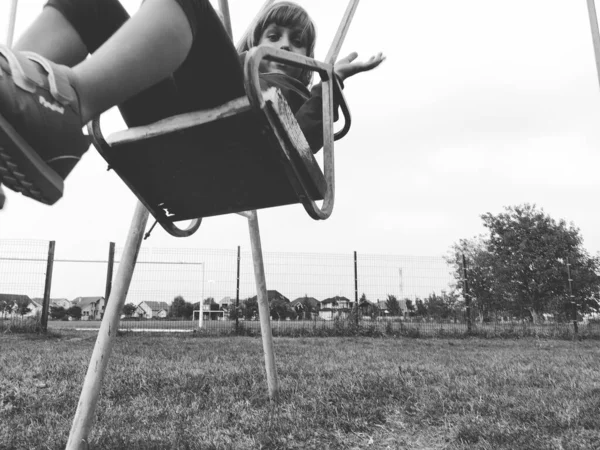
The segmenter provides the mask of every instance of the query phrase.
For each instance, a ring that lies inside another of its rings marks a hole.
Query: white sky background
[[[299,205],[259,211],[263,249],[267,251],[358,253],[410,255],[444,255],[453,242],[484,232],[479,215],[488,212],[498,213],[507,205],[535,203],[553,217],[566,219],[581,229],[585,246],[593,255],[600,250],[600,216],[597,205],[600,188],[600,98],[585,0],[444,0],[416,1],[362,0],[341,55],[357,50],[363,59],[381,50],[389,58],[379,69],[347,80],[345,92],[354,119],[351,133],[336,145],[336,206],[330,220],[313,222]],[[92,147],[66,182],[65,198],[51,208],[8,192],[7,206],[0,214],[0,239],[55,239],[61,256],[105,258],[109,240],[124,245],[136,199],[113,172],[106,172],[106,163]],[[232,215],[205,219],[199,232],[190,238],[177,240],[158,227],[144,246],[200,248],[249,248],[247,225],[243,217]],[[300,0],[318,24],[317,57],[323,59],[347,2],[340,0]],[[229,0],[235,35],[239,36],[261,5],[263,0]],[[20,0],[16,31],[18,37],[39,12],[45,0]],[[6,34],[9,0],[0,1],[1,36]],[[121,0],[131,14],[138,8],[140,0]],[[120,127],[116,114],[112,113],[106,130]]]

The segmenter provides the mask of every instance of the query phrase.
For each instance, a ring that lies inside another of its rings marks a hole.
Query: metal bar
[[[598,79],[600,84],[600,32],[598,22],[597,14],[595,4],[595,0],[587,0],[588,11],[590,24],[592,35],[596,66]]]
[[[237,249],[237,270],[236,293],[236,304],[235,309],[236,313],[235,315],[236,325],[236,330],[238,329],[239,325],[239,302],[240,280],[240,265],[241,257],[240,246],[238,246]]]
[[[47,326],[50,300],[53,269],[55,249],[55,241],[50,241],[49,245],[47,263],[46,275],[44,293],[42,306],[41,319],[41,323],[42,331],[45,332],[47,331]]]
[[[203,316],[204,308],[205,288],[204,289],[205,283],[205,266],[203,263],[202,270],[202,291],[200,304],[199,309],[200,309],[199,318],[199,329],[203,328]]]
[[[7,33],[6,38],[6,47],[12,47],[13,40],[16,21],[17,9],[18,4],[18,0],[12,0],[11,5],[9,16],[9,20]]]
[[[315,220],[325,220],[332,214],[335,198],[334,136],[333,127],[333,83],[334,78],[333,71],[333,65],[320,62],[310,58],[285,51],[264,46],[260,46],[249,50],[244,67],[245,77],[245,87],[248,98],[255,109],[263,109],[265,102],[265,95],[260,88],[259,67],[261,58],[285,63],[298,67],[308,68],[319,73],[323,81],[322,85],[323,143],[323,167],[327,188],[322,206],[319,208],[306,192],[301,196],[301,201],[308,214]]]
[[[324,61],[330,64],[334,64],[337,59],[356,10],[358,6],[359,0],[350,0],[350,1],[346,10],[330,48]]]
[[[252,253],[253,259],[260,322],[267,379],[269,398],[273,401],[277,401],[279,396],[279,389],[276,369],[274,355],[269,303],[265,275],[258,220],[256,211],[252,211],[251,216],[248,220]]]
[[[219,0],[219,9],[222,16],[222,20],[228,34],[233,39],[232,28],[231,20],[228,2],[227,0]]]
[[[577,310],[576,302],[574,298],[572,286],[572,281],[570,267],[571,265],[569,259],[567,257],[566,261],[568,280],[569,293],[570,305],[572,309],[572,317],[575,337],[578,333]]]
[[[136,264],[149,264],[172,265],[203,265],[205,262],[175,262],[153,261],[137,261]],[[79,263],[107,263],[107,260],[91,260],[69,259],[54,259],[54,262]],[[22,258],[0,257],[0,261],[22,261],[39,262],[43,262],[47,261],[46,259],[34,258]],[[114,263],[120,263],[120,260],[115,260]]]
[[[119,266],[114,287],[107,305],[87,372],[67,444],[67,450],[88,449],[88,438],[92,425],[103,379],[105,374],[115,337],[118,331],[121,312],[130,285],[149,214],[146,208],[138,201],[134,214],[125,246],[122,262]]]
[[[112,287],[113,273],[114,266],[115,244],[114,242],[110,242],[109,247],[109,251],[107,269],[106,283],[105,292],[105,297],[106,301],[108,301]],[[106,310],[106,304],[105,307]]]
[[[355,301],[356,321],[358,324],[359,316],[359,311],[358,286],[358,281],[357,260],[357,253],[358,252],[354,251],[354,283]]]
[[[469,288],[467,273],[467,266],[466,259],[464,254],[462,254],[462,267],[463,271],[464,293],[466,306],[467,322],[467,330],[470,334],[472,330],[471,315],[471,299],[470,295]]]
[[[0,257],[0,261],[24,261],[39,262],[43,262],[47,261],[47,259],[35,258],[18,258],[4,257]]]

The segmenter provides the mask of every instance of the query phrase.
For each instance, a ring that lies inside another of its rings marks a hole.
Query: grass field
[[[530,338],[514,340],[454,339],[275,338],[275,351],[282,393],[279,405],[268,403],[260,339],[251,337],[216,337],[127,335],[118,338],[99,403],[97,419],[90,438],[91,448],[102,449],[563,449],[600,449],[600,346],[598,341],[543,340]],[[64,449],[95,337],[93,333],[62,332],[45,335],[0,334],[0,449]]]

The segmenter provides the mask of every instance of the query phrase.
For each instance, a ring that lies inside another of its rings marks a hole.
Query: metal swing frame
[[[95,412],[103,380],[119,326],[121,312],[133,275],[136,262],[150,213],[141,200],[136,206],[120,263],[87,371],[66,448],[70,450],[87,448]],[[333,141],[347,133],[350,123],[350,113],[342,100],[342,111],[345,117],[345,127],[335,136],[333,132],[333,122],[330,112],[333,106],[334,84],[333,64],[336,60],[358,4],[359,0],[350,0],[324,64],[311,59],[271,49],[258,48],[250,51],[245,68],[248,107],[267,110],[265,96],[260,90],[258,82],[258,66],[261,59],[265,58],[315,70],[322,76],[323,82],[323,98],[324,122],[324,168],[327,185],[327,192],[321,209],[307,196],[300,198],[308,213],[315,219],[326,219],[332,213],[334,198],[334,170]],[[278,401],[279,387],[275,364],[269,306],[257,212],[252,210],[237,212],[248,220],[257,294],[259,314],[269,398],[273,401]],[[116,139],[142,139],[149,134],[165,132],[160,126],[141,127],[123,132]],[[206,117],[196,117],[192,114],[168,120],[167,127],[182,129],[187,126],[194,126]],[[200,225],[201,219],[196,219],[187,229],[181,229],[172,224],[160,223],[172,235],[184,237],[193,234]],[[219,0],[219,6],[227,31],[231,34],[231,24],[227,0]],[[108,143],[100,135],[97,122],[88,126],[97,147]],[[275,1],[267,0],[247,30],[252,28],[264,10]],[[247,108],[243,101],[240,107]],[[197,122],[190,125],[190,120]]]

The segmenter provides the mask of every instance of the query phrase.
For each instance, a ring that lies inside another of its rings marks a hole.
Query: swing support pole
[[[225,26],[227,32],[230,38],[233,37],[232,33],[232,29],[231,18],[229,9],[228,0],[219,0],[219,10],[222,16],[222,20]]]
[[[592,36],[595,59],[598,79],[600,84],[600,32],[598,22],[597,13],[595,5],[595,0],[587,0],[587,4],[590,24]]]
[[[270,400],[276,402],[279,396],[279,388],[274,355],[272,332],[270,317],[270,309],[264,267],[257,213],[256,211],[249,211],[242,214],[247,217],[248,221],[255,278],[259,316],[266,370],[268,390]]]
[[[13,40],[16,21],[17,9],[18,4],[18,0],[12,0],[11,3],[7,33],[5,41],[8,48],[12,47]]]
[[[359,3],[359,0],[350,0],[347,7],[341,22],[339,26],[331,46],[325,58],[324,62],[328,64],[335,64],[348,31]]]
[[[108,302],[85,378],[66,448],[68,450],[83,450],[88,448],[88,437],[90,433],[103,380],[119,326],[121,312],[131,281],[149,215],[148,211],[139,201],[136,207],[115,281]]]

